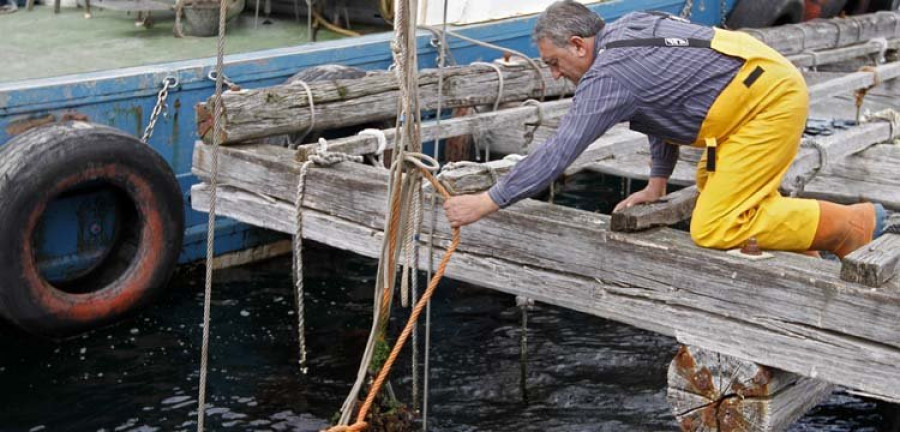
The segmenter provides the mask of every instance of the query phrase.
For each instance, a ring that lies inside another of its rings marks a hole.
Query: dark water
[[[523,403],[520,384],[520,314],[513,297],[449,281],[441,286],[433,303],[430,431],[534,431],[547,430],[570,431],[677,430],[665,399],[665,372],[677,347],[672,339],[559,308],[539,304],[529,315],[527,388],[530,403]],[[326,426],[340,406],[352,382],[368,332],[375,261],[309,243],[306,251],[308,331],[311,374],[304,376],[298,372],[289,257],[215,273],[209,391],[208,430],[271,431],[314,431]],[[8,330],[0,330],[0,431],[161,431],[194,430],[201,333],[203,271],[181,272],[161,299],[131,320],[53,345],[30,342]],[[888,424],[878,403],[839,391],[793,426],[792,431],[876,431]],[[604,196],[619,193],[620,183],[574,180],[560,199],[567,203],[608,211]],[[409,402],[409,361],[402,361],[393,374],[393,384],[401,399]],[[393,325],[399,327],[408,311],[396,307]]]

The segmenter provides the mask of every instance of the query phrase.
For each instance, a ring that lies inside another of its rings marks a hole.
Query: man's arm
[[[635,110],[635,99],[632,93],[615,78],[606,74],[591,74],[585,76],[579,84],[570,111],[564,116],[556,133],[515,166],[512,170],[487,192],[478,195],[454,197],[444,203],[444,208],[452,226],[462,226],[477,221],[483,217],[520,200],[537,194],[562,174],[567,167],[596,139],[617,123],[629,118]]]

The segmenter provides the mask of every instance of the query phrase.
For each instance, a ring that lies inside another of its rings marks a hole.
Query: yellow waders
[[[723,54],[744,59],[745,63],[735,78],[722,92],[711,107],[694,145],[708,147],[697,167],[697,183],[700,193],[691,223],[691,236],[699,246],[722,249],[735,248],[754,236],[761,248],[772,250],[805,251],[812,245],[820,215],[819,205],[815,200],[787,198],[779,195],[779,185],[797,153],[808,112],[809,99],[807,87],[801,74],[790,62],[774,50],[746,34],[717,29],[710,47]]]

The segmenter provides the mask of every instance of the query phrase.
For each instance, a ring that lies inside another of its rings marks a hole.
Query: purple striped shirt
[[[491,199],[502,208],[538,193],[555,179],[594,141],[617,123],[629,120],[631,129],[647,134],[650,138],[652,160],[651,177],[670,177],[678,158],[678,146],[665,143],[689,144],[694,142],[710,108],[718,95],[733,80],[744,61],[706,48],[633,47],[598,50],[612,41],[665,37],[712,39],[714,33],[711,28],[635,11],[607,25],[594,41],[598,52],[592,65],[578,83],[571,109],[562,119],[557,132],[520,162],[489,191]]]

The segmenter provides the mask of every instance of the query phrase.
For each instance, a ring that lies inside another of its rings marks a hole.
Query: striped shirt
[[[618,122],[629,121],[631,129],[649,135],[652,160],[651,177],[670,177],[678,158],[678,146],[666,143],[690,144],[694,142],[710,108],[718,95],[733,80],[744,61],[706,48],[633,47],[602,50],[611,41],[665,37],[692,38],[710,40],[715,34],[711,28],[635,11],[608,25],[595,38],[596,55],[593,63],[578,83],[570,111],[563,117],[556,133],[537,148],[489,190],[489,195],[501,208],[538,193],[555,179],[594,141]]]

